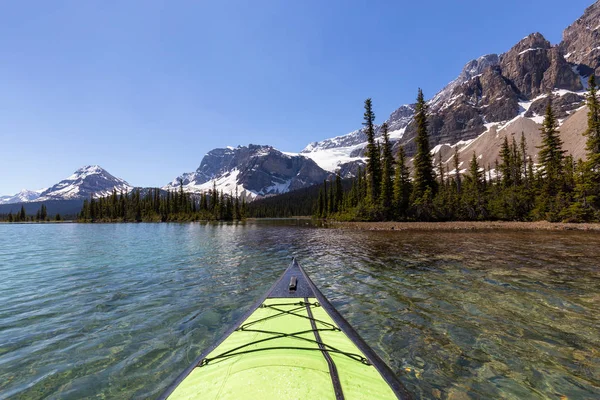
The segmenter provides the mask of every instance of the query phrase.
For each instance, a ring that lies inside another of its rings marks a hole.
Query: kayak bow
[[[392,371],[360,337],[317,288],[294,258],[291,264],[269,291],[216,343],[201,354],[175,381],[162,395],[161,399],[292,399],[411,399],[410,395]]]

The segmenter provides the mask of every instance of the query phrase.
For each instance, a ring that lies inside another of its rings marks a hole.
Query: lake
[[[246,311],[247,307],[269,288],[295,256],[321,290],[372,347],[389,364],[416,399],[506,399],[600,399],[600,237],[599,233],[531,231],[420,231],[380,232],[318,228],[301,219],[239,223],[139,224],[0,224],[0,399],[11,398],[156,398],[171,381]]]

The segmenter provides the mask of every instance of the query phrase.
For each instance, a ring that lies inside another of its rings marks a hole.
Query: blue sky
[[[360,127],[364,98],[373,97],[378,122],[382,122],[397,106],[414,101],[419,86],[428,98],[457,76],[465,63],[485,53],[503,53],[529,33],[539,31],[554,44],[560,42],[563,29],[580,16],[592,0],[471,1],[284,0],[160,1],[65,1],[0,2],[0,194],[13,194],[23,188],[36,189],[52,185],[85,164],[98,164],[135,186],[162,186],[180,174],[197,169],[204,154],[213,148],[252,143],[269,144],[283,151],[300,151],[310,142],[344,134]]]

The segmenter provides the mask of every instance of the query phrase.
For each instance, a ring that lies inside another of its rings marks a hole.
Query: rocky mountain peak
[[[470,61],[464,66],[458,77],[451,82],[433,97],[430,101],[432,108],[435,109],[443,106],[452,96],[452,94],[457,87],[474,77],[483,73],[486,69],[499,65],[499,56],[496,54],[487,54]]]
[[[503,75],[511,81],[521,97],[531,99],[555,89],[563,89],[573,91],[578,91],[583,89],[579,75],[565,59],[559,46],[553,46],[539,33],[533,33],[523,39],[500,57],[500,65]]]
[[[76,170],[73,174],[49,188],[35,191],[24,190],[13,196],[4,196],[0,197],[0,204],[21,203],[26,202],[56,200],[77,200],[88,199],[92,196],[96,198],[110,195],[115,189],[118,192],[128,192],[134,188],[124,180],[116,177],[98,165],[86,165]]]
[[[583,15],[567,28],[563,31],[563,40],[560,45],[565,57],[570,63],[579,64],[588,68],[580,68],[580,72],[589,69],[588,74],[595,70],[595,75],[600,75],[600,1],[598,1],[586,9]]]
[[[127,192],[134,188],[124,180],[116,177],[98,165],[89,165],[81,167],[70,176],[42,192],[36,201],[55,200],[78,199],[90,198],[90,196],[99,197],[110,195],[114,189],[120,192]]]
[[[547,50],[552,47],[551,43],[539,32],[535,32],[527,36],[520,41],[510,49],[508,53],[513,52],[519,53],[523,53],[528,51]]]
[[[212,150],[204,156],[198,169],[192,173],[184,173],[162,188],[166,190],[178,189],[181,181],[185,191],[195,193],[207,192],[215,186],[226,194],[237,192],[248,199],[280,193],[301,188],[322,182],[329,174],[321,168],[311,159],[300,155],[284,153],[268,145],[260,145],[250,144],[246,146],[231,147]]]

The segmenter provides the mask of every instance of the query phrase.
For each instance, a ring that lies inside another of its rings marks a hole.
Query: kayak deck
[[[206,351],[180,377],[164,395],[170,399],[314,399],[384,399],[409,398],[408,394],[389,369],[359,337],[318,290],[294,260],[281,278],[271,289],[244,317],[242,321],[225,334],[221,341]]]

